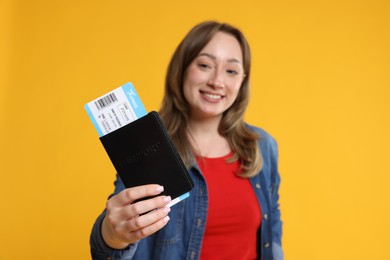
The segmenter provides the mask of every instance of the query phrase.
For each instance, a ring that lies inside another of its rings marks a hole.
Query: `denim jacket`
[[[101,234],[101,224],[105,214],[105,210],[97,219],[93,227],[90,239],[91,251],[93,259],[122,259],[145,260],[164,260],[199,259],[202,245],[202,241],[205,230],[205,225],[208,208],[208,196],[206,183],[198,166],[195,164],[189,169],[189,173],[194,182],[194,187],[190,193],[190,197],[172,207],[169,214],[170,220],[164,228],[154,234],[135,243],[122,250],[115,250],[107,246],[104,241]],[[258,232],[258,237],[257,246],[259,259],[264,260],[281,260],[284,258],[281,246],[282,226],[278,201],[279,197],[278,191],[280,182],[280,177],[278,171],[278,164],[277,160],[278,156],[277,145],[274,139],[262,129],[248,126],[251,129],[257,132],[260,137],[259,144],[263,160],[263,166],[261,171],[255,176],[250,179],[251,185],[255,193],[262,211],[262,222],[261,227]],[[124,189],[123,184],[118,177],[115,183],[115,194]]]

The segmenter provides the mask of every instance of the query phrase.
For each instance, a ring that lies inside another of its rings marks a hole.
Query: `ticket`
[[[147,114],[147,113],[132,83],[129,82],[118,88],[86,104],[85,108],[100,137],[101,137],[126,125]]]

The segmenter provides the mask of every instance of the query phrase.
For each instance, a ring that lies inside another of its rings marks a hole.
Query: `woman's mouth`
[[[203,92],[201,90],[201,94],[205,96],[207,98],[211,100],[217,101],[222,99],[223,97],[222,95],[214,94]]]

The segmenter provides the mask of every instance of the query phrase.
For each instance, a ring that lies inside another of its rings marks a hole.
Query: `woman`
[[[168,195],[132,203],[138,199],[159,194],[163,191],[163,187],[157,185],[148,185],[125,189],[120,179],[116,179],[114,195],[108,200],[106,209],[98,218],[93,228],[91,236],[91,252],[94,259],[274,259],[283,259],[281,244],[281,231],[282,227],[278,202],[278,190],[280,181],[277,166],[277,146],[273,138],[261,129],[243,123],[244,114],[249,99],[250,53],[249,45],[240,31],[232,26],[211,21],[199,24],[190,31],[177,48],[169,64],[165,86],[165,93],[160,114],[195,184],[189,198],[171,208],[165,207],[171,199]]]

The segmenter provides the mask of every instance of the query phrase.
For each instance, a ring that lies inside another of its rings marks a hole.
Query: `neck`
[[[199,137],[203,137],[219,135],[218,131],[219,125],[221,118],[217,118],[203,119],[202,120],[191,118],[188,122],[187,126],[187,130],[195,137],[195,136]]]
[[[193,148],[195,153],[199,156],[204,157],[220,157],[225,155],[230,152],[230,147],[225,137],[221,136],[218,130],[219,124],[221,118],[213,118],[209,119],[198,120],[194,119],[190,119],[187,125],[187,131],[188,137]]]

